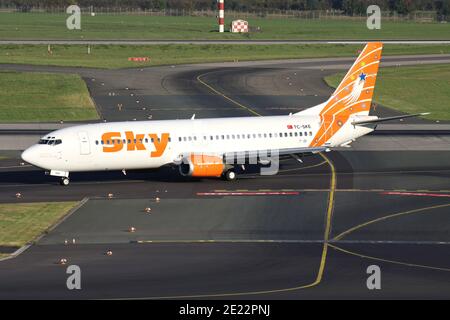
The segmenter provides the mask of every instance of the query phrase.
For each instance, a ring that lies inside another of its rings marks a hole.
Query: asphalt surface
[[[18,152],[1,153],[8,158],[0,161],[0,203],[90,199],[85,204],[38,242],[16,258],[0,262],[0,298],[214,298],[304,299],[313,298],[450,298],[450,257],[447,252],[450,241],[450,162],[450,152],[442,142],[442,146],[426,151],[403,148],[381,151],[382,147],[367,151],[362,147],[306,157],[303,165],[290,158],[283,159],[277,176],[260,176],[256,168],[250,168],[234,183],[213,179],[192,180],[180,177],[173,168],[130,172],[125,176],[118,172],[81,173],[72,175],[72,184],[66,188],[60,187],[55,179],[34,168],[19,163]],[[120,71],[19,66],[0,66],[5,69],[80,73],[85,80],[102,116],[110,121],[144,119],[151,114],[153,119],[184,118],[196,113],[196,117],[249,115],[236,101],[264,115],[291,113],[321,101],[331,92],[322,80],[324,74],[338,70],[351,63],[350,59],[320,60],[322,68],[314,69],[318,61],[314,59],[306,62],[249,63],[237,66],[226,64],[129,69]],[[62,258],[82,269],[82,290],[69,291],[66,287],[66,267],[56,263]],[[374,264],[381,267],[382,290],[367,290],[367,267]],[[386,59],[386,63],[411,63],[418,58]],[[231,99],[215,94],[198,80],[203,81]],[[65,245],[64,240],[76,239],[76,244]],[[17,191],[23,195],[21,199],[14,198]],[[117,110],[117,103],[123,103],[122,111]],[[376,112],[394,113],[380,108]],[[137,232],[129,232],[129,227],[135,227]],[[146,206],[152,209],[150,214],[145,212]]]

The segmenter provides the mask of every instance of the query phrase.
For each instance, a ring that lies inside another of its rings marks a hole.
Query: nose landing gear
[[[69,178],[67,177],[62,177],[60,181],[60,184],[63,186],[68,186],[70,182]]]
[[[63,186],[65,186],[69,185],[70,182],[69,177],[69,172],[67,171],[52,170],[49,172],[45,172],[46,175],[60,177],[60,184]]]

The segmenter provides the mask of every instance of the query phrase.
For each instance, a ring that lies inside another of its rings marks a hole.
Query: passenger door
[[[87,132],[82,131],[84,132],[79,132],[78,134],[80,146],[80,154],[83,155],[89,155],[90,153],[90,148],[89,137],[87,133]]]

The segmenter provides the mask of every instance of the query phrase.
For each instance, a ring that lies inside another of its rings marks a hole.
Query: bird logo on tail
[[[344,104],[350,104],[354,103],[359,100],[359,99],[364,87],[366,78],[366,74],[362,73],[355,79],[355,81],[350,84],[348,88],[353,85],[353,88],[349,95],[343,99]]]

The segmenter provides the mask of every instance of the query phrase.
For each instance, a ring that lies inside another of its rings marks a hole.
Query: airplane
[[[221,177],[229,181],[236,180],[237,163],[228,160],[238,153],[246,159],[255,156],[260,163],[264,164],[263,157],[258,153],[269,150],[265,155],[273,153],[279,156],[291,156],[301,161],[298,155],[312,154],[331,151],[335,147],[348,146],[358,138],[372,132],[380,122],[425,115],[425,113],[384,118],[369,115],[383,46],[382,42],[368,42],[339,85],[327,101],[311,108],[292,114],[280,116],[242,117],[198,119],[172,120],[99,123],[79,125],[54,131],[41,138],[38,143],[25,150],[21,156],[24,161],[45,170],[52,176],[60,177],[62,186],[70,185],[69,174],[73,172],[119,170],[126,174],[126,170],[157,168],[167,165],[178,166],[182,176],[199,177]]]

